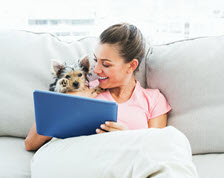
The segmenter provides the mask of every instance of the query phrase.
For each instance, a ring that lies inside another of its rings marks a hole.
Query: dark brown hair
[[[126,23],[122,23],[120,24],[116,24],[109,27],[101,33],[100,38],[100,43],[102,44],[106,43],[111,44],[118,45],[118,49],[121,57],[122,57],[126,60],[124,62],[128,63],[134,59],[137,59],[139,63],[137,68],[135,69],[139,71],[139,66],[145,55],[145,41],[143,36],[141,32],[136,26]]]

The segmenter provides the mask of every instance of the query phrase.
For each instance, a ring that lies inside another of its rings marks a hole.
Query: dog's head
[[[59,91],[60,93],[61,89],[59,88],[64,86],[62,85],[61,87],[61,83],[59,84],[56,82],[63,81],[61,82],[65,81],[67,82],[66,87],[63,91],[78,91],[82,89],[87,86],[88,86],[87,74],[88,74],[90,66],[89,57],[87,56],[82,59],[78,61],[78,64],[70,65],[70,66],[65,63],[62,63],[58,61],[54,60],[53,59],[51,65],[54,78],[56,79],[54,84],[52,84],[49,86],[55,88],[53,89],[50,88],[50,90]]]

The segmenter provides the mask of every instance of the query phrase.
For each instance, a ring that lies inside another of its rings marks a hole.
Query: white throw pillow
[[[224,121],[223,117],[224,105],[224,79],[223,75],[224,67],[224,52],[223,48],[224,44],[224,36],[217,37],[208,37],[192,39],[176,42],[165,45],[154,46],[153,51],[146,62],[147,86],[149,88],[157,88],[164,94],[172,108],[168,115],[168,125],[171,125],[177,128],[186,135],[189,140],[192,147],[193,154],[224,152],[224,136],[223,131]]]
[[[114,177],[121,178],[126,178],[130,177],[139,178],[144,178],[148,176],[163,177],[197,177],[197,173],[192,161],[192,157],[190,145],[186,137],[179,131],[173,127],[170,126],[163,129],[149,129],[126,131],[109,132],[107,133],[63,139],[58,139],[54,138],[49,142],[38,150],[33,157],[31,164],[31,172],[32,178],[59,178],[63,177],[84,178],[110,178]]]

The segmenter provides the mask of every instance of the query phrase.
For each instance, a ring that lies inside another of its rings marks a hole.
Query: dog
[[[106,90],[101,88],[98,86],[94,88],[89,89],[89,84],[88,75],[92,75],[89,72],[90,66],[89,57],[87,56],[82,59],[78,61],[78,63],[69,66],[65,63],[66,62],[62,63],[56,60],[52,60],[51,64],[51,68],[53,76],[55,80],[54,83],[50,84],[49,86],[49,90],[51,91],[63,93],[70,92],[78,92],[86,90],[91,90],[93,94],[95,92],[98,94]]]

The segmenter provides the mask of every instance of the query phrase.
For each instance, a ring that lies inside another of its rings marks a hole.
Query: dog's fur
[[[89,82],[87,76],[89,73],[90,64],[88,55],[86,57],[78,61],[78,64],[76,64],[69,66],[65,63],[62,63],[58,61],[54,60],[52,60],[52,64],[51,65],[53,74],[55,81],[54,83],[50,84],[49,89],[51,91],[59,92],[61,93],[81,91],[85,90],[89,90]],[[97,94],[104,91],[104,90],[98,87],[97,87],[93,89],[92,90],[91,88],[92,92],[96,92]]]

